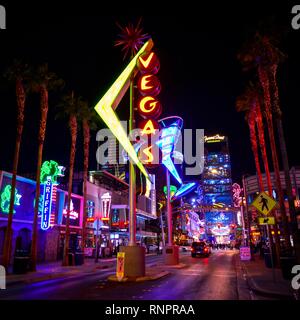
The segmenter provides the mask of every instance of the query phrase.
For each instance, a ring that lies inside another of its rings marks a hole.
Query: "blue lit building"
[[[228,143],[228,138],[225,136],[216,135],[214,136],[205,136],[204,152],[204,169],[202,175],[201,187],[202,195],[202,206],[209,208],[205,210],[206,232],[206,237],[213,242],[226,243],[234,239],[231,225],[236,222],[235,213],[231,208],[233,208],[232,188],[231,167],[230,157]]]

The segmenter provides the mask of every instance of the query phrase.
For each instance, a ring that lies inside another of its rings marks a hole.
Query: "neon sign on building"
[[[54,225],[55,218],[55,214],[54,212],[56,200],[57,190],[56,186],[58,185],[57,178],[59,176],[64,176],[64,167],[58,165],[58,163],[52,160],[46,161],[42,164],[41,171],[40,181],[44,188],[42,201],[41,214],[41,230],[47,230]]]
[[[11,185],[6,185],[6,186],[1,194],[1,202],[0,207],[1,205],[1,211],[4,213],[9,213],[9,207],[11,195]],[[15,194],[14,205],[20,206],[20,198],[21,200],[22,195],[18,194],[18,190],[16,188],[15,190]],[[13,210],[13,213],[15,213],[15,210]]]
[[[207,143],[212,143],[224,141],[225,137],[226,136],[221,136],[218,134],[214,136],[206,136],[204,137],[204,141]]]
[[[48,230],[50,227],[51,210],[52,202],[52,193],[53,187],[52,180],[51,176],[48,176],[44,185],[43,202],[42,208],[41,227],[42,230]]]
[[[102,213],[101,220],[103,221],[107,221],[109,220],[111,204],[111,195],[107,192],[108,193],[104,193],[101,197],[101,206],[102,210],[101,215]]]
[[[71,220],[77,220],[79,218],[79,214],[78,212],[74,210],[74,205],[72,200],[71,198],[70,207],[70,214],[69,216]],[[67,209],[66,207],[63,211],[63,214],[66,218],[67,214]]]
[[[159,128],[158,122],[156,120],[160,115],[162,111],[162,107],[156,96],[160,93],[161,87],[159,79],[155,75],[159,70],[160,64],[156,54],[153,52],[148,52],[140,55],[137,61],[137,66],[140,72],[140,77],[138,81],[138,89],[141,96],[138,102],[137,108],[141,117],[146,120],[139,123],[138,127],[142,129],[141,136],[146,136],[146,140],[139,152],[139,158],[145,166],[152,166],[159,163],[158,158],[159,153],[156,144],[152,142],[153,136]]]

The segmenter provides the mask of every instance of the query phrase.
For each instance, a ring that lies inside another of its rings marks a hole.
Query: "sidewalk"
[[[37,272],[28,272],[24,274],[13,274],[11,266],[10,271],[6,276],[6,283],[7,287],[24,283],[31,283],[43,281],[51,279],[55,279],[59,278],[70,277],[81,274],[92,273],[99,270],[111,268],[115,266],[116,257],[112,257],[108,258],[99,258],[98,263],[95,263],[95,259],[86,258],[84,265],[72,266],[62,266],[62,261],[49,262],[37,264]],[[157,254],[149,253],[151,254],[146,254],[146,256],[153,255]]]
[[[272,268],[266,268],[264,260],[258,254],[254,254],[254,260],[248,261],[241,261],[241,265],[243,270],[247,277],[248,284],[252,291],[258,294],[283,300],[294,300],[295,298],[294,291],[291,286],[291,280],[286,280],[283,278],[281,269],[277,268],[274,269],[275,279],[274,282],[273,276],[273,272]]]
[[[61,278],[71,276],[82,273],[91,273],[96,271],[96,270],[109,268],[113,266],[116,259],[115,257],[111,258],[103,258],[99,259],[98,263],[95,263],[94,259],[85,259],[84,265],[74,266],[62,266],[62,262],[60,261],[51,262],[38,264],[36,272],[29,272],[25,274],[15,274],[9,273],[6,277],[6,283],[8,287],[14,285],[25,283],[31,283],[57,278]]]

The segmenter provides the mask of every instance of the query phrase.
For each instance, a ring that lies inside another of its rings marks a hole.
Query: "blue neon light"
[[[165,128],[162,129],[161,139],[160,140],[156,142],[157,146],[162,150],[163,155],[162,162],[166,167],[169,171],[180,184],[182,184],[182,181],[179,175],[171,158],[171,155],[174,150],[176,144],[180,134],[180,129],[177,127],[176,122],[169,127]]]
[[[42,208],[41,227],[42,230],[48,230],[50,227],[51,206],[52,204],[52,191],[53,189],[52,180],[51,176],[48,176],[44,185],[43,204]]]
[[[174,195],[173,198],[178,198],[176,197],[182,196],[186,194],[191,191],[195,186],[196,188],[196,183],[194,182],[190,182],[192,183],[183,184]]]

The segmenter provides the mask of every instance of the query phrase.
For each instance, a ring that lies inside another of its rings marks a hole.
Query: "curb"
[[[141,282],[145,281],[156,280],[161,278],[170,274],[170,272],[168,271],[163,271],[159,273],[151,276],[133,277],[135,278],[124,277],[123,279],[119,280],[118,279],[116,276],[117,275],[110,275],[108,278],[107,277],[108,281],[117,282]]]
[[[78,270],[72,270],[72,272],[63,272],[45,275],[36,277],[37,278],[32,278],[16,280],[7,280],[6,285],[10,287],[23,284],[29,284],[53,279],[60,279],[64,277],[68,277],[67,278],[75,276],[81,276],[85,273],[92,273],[99,270],[106,269],[108,269],[112,266],[108,265],[102,265],[104,266],[99,266],[92,269],[88,271],[83,272]]]
[[[250,276],[248,271],[246,267],[242,264],[241,265],[244,272],[247,276],[247,283],[250,289],[255,292],[261,295],[273,298],[276,298],[284,300],[289,300],[293,298],[294,298],[293,294],[284,294],[277,292],[267,290],[263,289],[257,285],[254,279]]]

